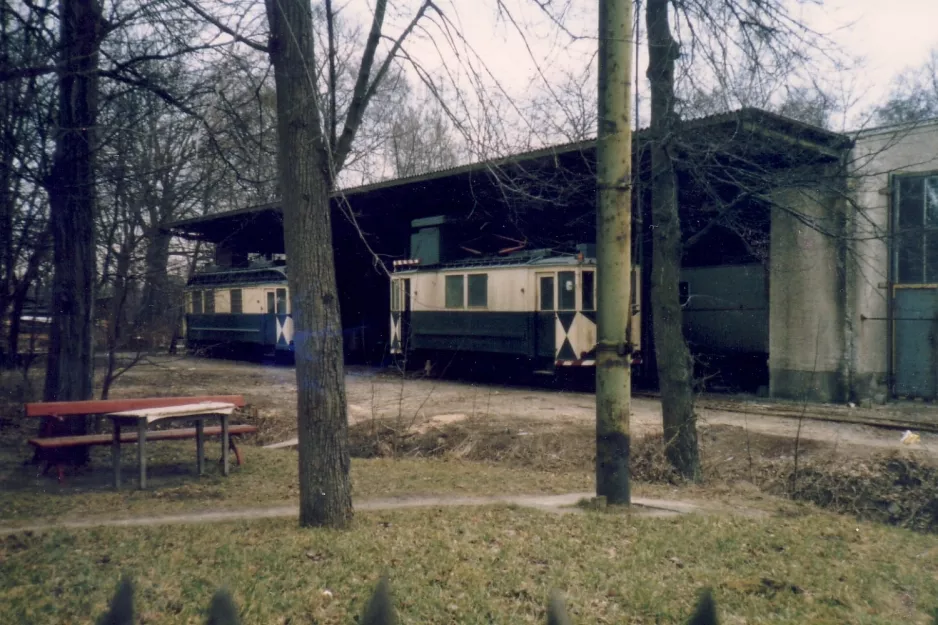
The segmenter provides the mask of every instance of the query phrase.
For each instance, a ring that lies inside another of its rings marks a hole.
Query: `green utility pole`
[[[631,341],[631,152],[631,81],[633,17],[632,0],[600,0],[599,19],[599,43],[597,175],[598,200],[597,223],[597,283],[598,321],[596,380],[596,492],[610,504],[630,504],[629,457],[630,436],[629,432],[632,346]]]

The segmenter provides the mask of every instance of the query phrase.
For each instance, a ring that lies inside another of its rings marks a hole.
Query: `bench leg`
[[[141,420],[138,425],[138,451],[139,479],[139,489],[146,489],[146,451],[145,453],[146,441],[147,423],[145,420]]]
[[[38,476],[39,477],[45,477],[54,466],[56,470],[57,480],[60,484],[64,483],[65,475],[65,464],[53,455],[48,455],[44,454],[44,460],[42,464],[42,469]]]
[[[228,415],[221,415],[222,435],[222,453],[223,475],[228,476],[229,474],[229,447],[230,443],[229,428],[229,419]]]
[[[197,472],[200,477],[204,474],[204,421],[199,418],[196,422]]]
[[[113,425],[113,431],[111,448],[113,477],[113,484],[115,489],[119,489],[121,481],[121,462],[120,439],[121,431],[120,424],[115,418]]]
[[[237,466],[241,467],[242,463],[242,458],[239,450],[236,445],[234,437],[229,437],[229,445],[230,449],[234,452]]]

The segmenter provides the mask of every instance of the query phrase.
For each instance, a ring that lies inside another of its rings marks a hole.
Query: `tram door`
[[[410,315],[412,306],[411,299],[411,280],[407,278],[397,278],[392,280],[391,305],[391,353],[406,353],[409,348],[410,330]]]
[[[272,332],[273,343],[280,348],[288,347],[293,338],[293,322],[288,316],[287,291],[284,287],[275,289],[265,289],[266,303],[266,315],[269,320],[267,333],[269,337]]]
[[[552,367],[556,356],[556,274],[552,272],[537,272],[536,277],[537,286],[536,319],[535,323],[536,331],[536,357],[543,363]]]

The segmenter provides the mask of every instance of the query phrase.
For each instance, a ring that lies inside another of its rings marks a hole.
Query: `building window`
[[[203,292],[204,294],[204,310],[206,314],[215,314],[215,298],[213,290],[207,290]]]
[[[276,291],[276,296],[277,300],[276,305],[276,312],[279,314],[288,314],[287,305],[287,290],[283,288],[277,288]]]
[[[197,290],[190,293],[191,303],[191,312],[194,314],[202,314],[203,309],[202,302],[202,292]]]
[[[487,274],[474,274],[468,276],[468,306],[482,308],[487,307]]]
[[[230,312],[233,314],[243,314],[243,296],[242,289],[232,289],[230,292]]]
[[[542,276],[540,279],[540,310],[545,311],[552,311],[555,309],[554,300],[554,276]]]
[[[582,275],[582,287],[581,310],[586,311],[591,311],[595,310],[595,273],[592,271],[584,271]]]
[[[460,275],[449,275],[445,277],[445,308],[464,308],[464,276]]]
[[[895,269],[897,282],[905,284],[923,284],[938,283],[938,174],[929,176],[902,176],[897,179],[898,183],[895,222]]]
[[[559,286],[558,295],[558,310],[575,310],[576,306],[576,287],[575,272],[570,271],[568,272],[559,272],[558,277]]]

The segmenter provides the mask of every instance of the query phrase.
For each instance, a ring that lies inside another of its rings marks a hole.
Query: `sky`
[[[826,0],[820,9],[813,3],[792,0],[792,8],[815,30],[826,33],[851,57],[864,57],[864,66],[847,77],[858,100],[852,119],[840,121],[848,128],[857,122],[860,111],[884,100],[893,77],[907,67],[923,65],[931,49],[938,47],[938,0]],[[565,23],[569,30],[583,38],[571,43],[568,37],[560,35],[545,22],[532,0],[501,0],[518,24],[518,29],[503,17],[499,18],[495,0],[450,0],[439,4],[484,62],[484,68],[509,92],[522,95],[529,89],[530,81],[540,70],[548,79],[562,69],[584,63],[596,49],[596,0],[572,0],[574,7]],[[412,54],[428,67],[453,66],[454,51],[446,43],[439,29],[431,28],[432,38],[420,33],[409,45]],[[640,75],[644,76],[647,53],[640,49]],[[519,28],[527,34],[527,46],[518,32]],[[463,66],[468,56],[465,49],[460,54]]]

